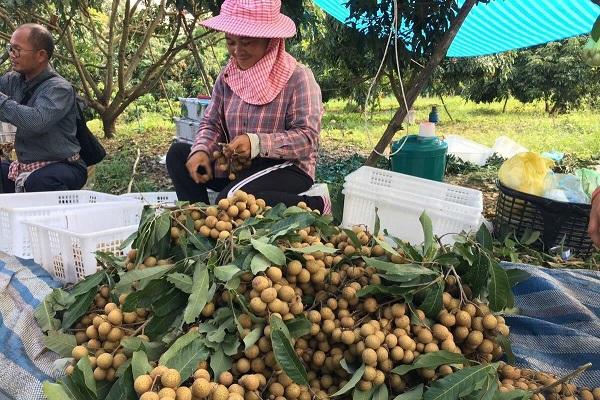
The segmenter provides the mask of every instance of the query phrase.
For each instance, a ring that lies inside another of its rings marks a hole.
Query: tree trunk
[[[439,97],[446,113],[448,116],[451,122],[454,122],[453,118],[450,113],[445,102],[443,97],[442,94],[439,94]]]
[[[477,0],[466,0],[450,27],[436,47],[430,59],[425,67],[416,77],[406,95],[408,109],[412,106],[426,84],[430,79],[433,73],[445,56],[453,40],[465,19],[475,4]],[[375,147],[365,164],[368,166],[374,166],[380,156],[392,140],[396,132],[401,128],[402,122],[407,114],[408,110],[401,105],[389,123],[383,135]]]
[[[502,113],[505,113],[506,111],[507,105],[509,98],[510,97],[506,97],[503,107]]]
[[[104,113],[106,114],[102,115],[102,120],[104,135],[105,138],[114,138],[116,131],[116,122],[117,116],[111,113]]]

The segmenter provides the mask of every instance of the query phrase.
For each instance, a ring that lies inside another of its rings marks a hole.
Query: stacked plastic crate
[[[210,102],[210,98],[204,97],[199,97],[197,98],[179,98],[180,103],[181,103],[182,117],[176,117],[174,118],[176,126],[176,141],[181,142],[192,144],[197,133],[206,108]]]

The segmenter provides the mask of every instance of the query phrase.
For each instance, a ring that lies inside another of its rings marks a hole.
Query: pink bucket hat
[[[296,35],[296,28],[295,24],[291,19],[280,12],[281,6],[281,0],[225,0],[222,5],[220,14],[216,16],[200,22],[200,24],[208,28],[238,36],[262,38],[288,38]]]

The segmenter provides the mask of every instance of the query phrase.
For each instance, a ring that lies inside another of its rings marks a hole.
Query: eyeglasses
[[[16,48],[11,44],[7,44],[5,48],[7,53],[12,53],[15,57],[19,58],[21,56],[21,52],[27,51],[28,52],[34,52],[38,50],[34,49],[24,49]]]

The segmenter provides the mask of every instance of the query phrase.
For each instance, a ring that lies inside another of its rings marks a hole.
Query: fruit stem
[[[563,383],[570,381],[580,375],[592,366],[592,363],[587,363],[577,368],[575,371],[574,371],[566,375],[562,378],[548,385],[541,387],[537,389],[533,392],[535,394],[546,391]]]

